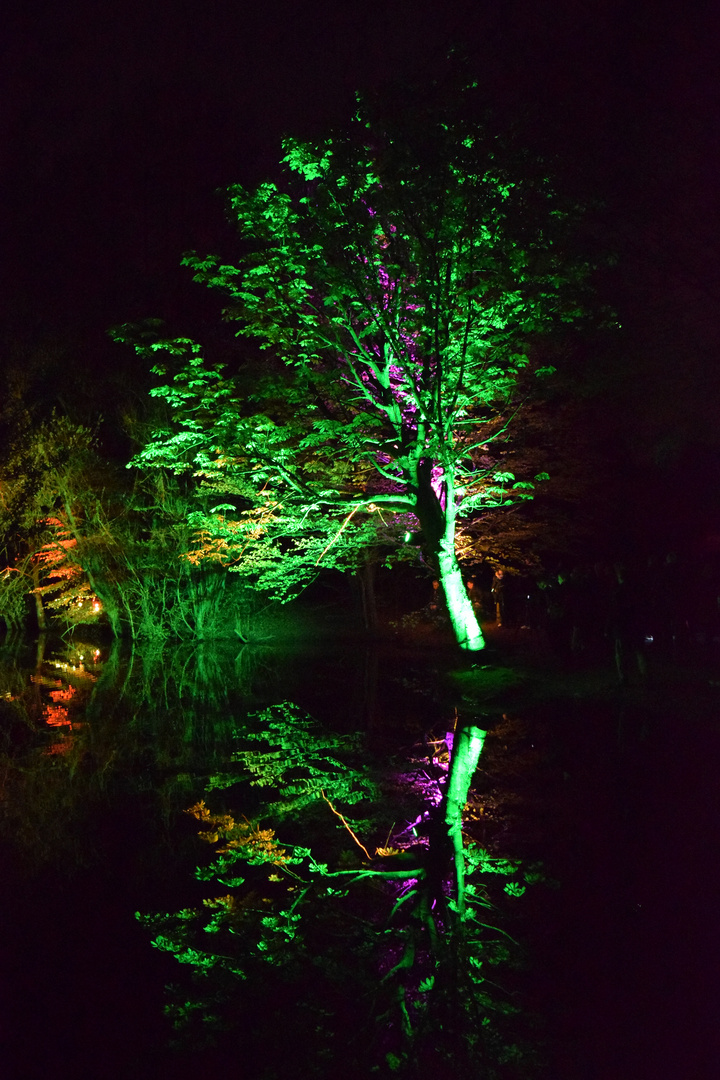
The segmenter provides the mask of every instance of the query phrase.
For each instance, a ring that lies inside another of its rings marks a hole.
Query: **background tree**
[[[163,642],[169,637],[205,639],[246,634],[251,605],[240,581],[228,580],[218,567],[190,557],[195,543],[187,518],[192,505],[179,480],[157,474],[135,474],[131,484],[126,472],[101,457],[93,431],[63,415],[54,414],[46,419],[29,417],[18,427],[0,465],[0,616],[11,630],[20,629],[27,620],[29,600],[34,604],[38,629],[107,621],[114,636]]]
[[[0,541],[4,566],[2,587],[0,591],[0,613],[11,628],[18,628],[24,620],[25,599],[29,596],[34,600],[38,629],[48,628],[48,607],[62,613],[66,622],[96,621],[101,604],[91,569],[83,564],[79,556],[88,527],[88,507],[99,502],[92,485],[99,476],[94,434],[83,425],[54,413],[46,419],[33,419],[28,413],[16,425],[0,466]]]
[[[203,367],[196,347],[186,340],[135,341],[151,355],[164,348],[185,358],[172,384],[155,391],[171,402],[181,430],[158,432],[136,461],[158,465],[191,468],[209,484],[237,483],[253,503],[244,520],[263,506],[309,562],[333,530],[348,545],[372,512],[411,515],[417,541],[442,584],[457,642],[467,650],[482,649],[483,636],[464,586],[454,546],[458,517],[526,495],[533,483],[497,469],[486,449],[506,422],[521,372],[552,370],[537,361],[537,338],[581,316],[580,291],[589,267],[567,241],[576,213],[560,201],[538,164],[508,151],[478,123],[438,106],[428,111],[398,109],[390,119],[359,114],[351,131],[312,145],[285,140],[285,184],[263,183],[254,191],[231,187],[230,203],[245,249],[238,267],[211,257],[185,256],[198,281],[223,290],[230,300],[224,314],[289,369],[289,378],[259,396],[285,395],[294,415],[286,420],[267,409],[251,411],[229,384]],[[226,518],[205,521],[224,543],[229,539]],[[126,327],[115,336],[131,337]]]

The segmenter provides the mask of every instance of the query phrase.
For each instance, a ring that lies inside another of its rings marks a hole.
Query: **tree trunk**
[[[470,651],[479,651],[485,647],[485,641],[473,607],[467,592],[455,554],[453,537],[452,547],[447,551],[444,540],[438,556],[440,581],[443,588],[451,624],[460,648]]]
[[[443,589],[450,619],[456,639],[461,648],[470,651],[479,651],[485,647],[484,637],[465,586],[455,552],[456,512],[454,481],[450,470],[446,469],[439,497],[433,485],[432,461],[421,461],[417,470],[417,504],[416,511],[426,543],[437,565],[438,576]]]
[[[363,671],[363,709],[364,715],[363,719],[365,730],[374,731],[377,725],[377,699],[379,659],[377,647],[374,643],[365,649],[365,659]]]
[[[35,606],[38,629],[40,633],[44,633],[47,629],[47,623],[46,614],[42,598],[38,590],[40,585],[38,564],[34,564],[32,569],[33,589],[33,595]]]
[[[439,576],[443,589],[451,622],[457,641],[461,648],[470,651],[480,651],[486,646],[481,628],[466,588],[457,559],[455,549],[456,513],[454,487],[452,482],[446,482],[446,504],[444,510],[444,528],[438,549]]]
[[[375,590],[375,580],[377,565],[373,551],[368,552],[357,575],[360,587],[363,613],[364,628],[370,633],[374,634],[377,629],[377,610]]]

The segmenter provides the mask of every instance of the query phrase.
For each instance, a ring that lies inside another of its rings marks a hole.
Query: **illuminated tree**
[[[276,375],[271,388],[244,401],[219,374],[204,367],[196,347],[186,339],[134,342],[151,356],[164,348],[183,358],[173,383],[158,390],[174,408],[181,430],[158,432],[138,462],[193,469],[208,485],[245,494],[252,508],[233,520],[232,527],[247,539],[249,513],[263,517],[262,538],[280,543],[285,528],[298,564],[318,565],[340,536],[349,551],[360,528],[367,543],[370,514],[409,515],[413,537],[442,584],[456,638],[463,649],[482,649],[483,636],[465,589],[455,550],[457,518],[525,496],[533,484],[502,471],[488,455],[488,445],[502,428],[520,377],[539,367],[535,345],[539,336],[580,317],[579,294],[588,266],[569,252],[568,233],[576,215],[562,204],[537,164],[512,157],[478,125],[440,110],[421,115],[400,110],[391,122],[358,116],[353,130],[313,145],[285,140],[284,185],[267,182],[250,192],[239,186],[230,189],[230,209],[242,237],[244,253],[237,267],[192,254],[184,258],[198,280],[227,294],[226,318],[240,323],[240,334],[256,339],[290,374],[283,388]],[[221,515],[195,521],[224,543],[229,540],[227,519]],[[285,408],[273,412],[272,402],[285,393]]]
[[[190,504],[178,481],[158,474],[135,474],[130,485],[126,472],[101,459],[93,432],[65,416],[53,414],[47,419],[33,422],[29,417],[16,433],[0,467],[0,619],[12,630],[20,629],[29,614],[28,601],[34,603],[38,629],[46,630],[53,624],[108,623],[114,637],[153,639],[158,643],[170,637],[208,639],[246,634],[253,598],[215,565],[195,566],[194,548],[198,546],[186,519]]]
[[[27,415],[16,431],[0,468],[0,550],[4,566],[0,591],[0,613],[11,626],[14,621],[6,607],[14,591],[34,599],[39,630],[45,630],[51,611],[68,623],[95,622],[103,605],[99,597],[103,581],[97,581],[83,551],[89,530],[88,518],[100,500],[91,483],[99,478],[94,435],[86,427],[54,413],[47,420],[33,423]]]

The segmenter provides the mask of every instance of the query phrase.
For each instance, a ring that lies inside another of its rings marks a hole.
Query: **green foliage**
[[[526,884],[520,863],[490,854],[471,842],[466,847],[466,908],[460,920],[455,903],[437,892],[436,868],[443,867],[442,842],[435,853],[393,835],[393,821],[404,813],[388,770],[370,769],[362,736],[328,731],[294,705],[286,703],[262,711],[236,732],[235,771],[209,778],[208,792],[234,788],[234,804],[247,808],[248,817],[198,803],[189,811],[202,825],[201,837],[215,848],[211,860],[197,868],[197,879],[220,886],[200,907],[140,918],[153,933],[155,946],[171,953],[194,973],[195,990],[180,985],[169,1011],[177,1030],[184,1028],[195,1039],[234,1024],[241,1010],[245,1040],[255,1024],[269,1076],[283,1074],[282,1052],[268,1056],[266,1038],[279,1023],[287,1033],[295,1065],[305,1075],[330,1076],[338,1069],[340,1050],[347,1074],[360,1077],[387,1068],[406,1077],[418,1075],[419,1063],[434,1060],[440,1070],[454,1064],[458,1076],[474,1075],[481,1061],[492,1076],[492,1062],[515,1051],[503,1031],[516,1009],[497,987],[494,969],[512,964],[518,948],[497,923],[502,896],[521,896]],[[289,996],[294,1005],[287,1016],[277,1004]],[[301,841],[311,830],[316,838],[312,850]],[[354,808],[363,809],[362,821],[346,816]],[[254,1010],[260,1001],[270,1014],[261,1016]]]
[[[298,412],[307,400],[308,388],[303,379],[264,378],[255,384],[253,399],[262,400],[268,413],[252,412],[253,402],[243,402],[239,389],[217,369],[205,368],[193,343],[160,339],[151,345],[145,339],[157,332],[155,323],[147,330],[119,328],[115,336],[132,343],[149,359],[161,348],[184,359],[171,384],[153,390],[173,408],[174,427],[155,431],[152,441],[132,460],[134,465],[191,474],[197,482],[195,504],[187,507],[186,520],[195,537],[187,556],[196,567],[214,563],[231,571],[247,585],[282,603],[296,595],[324,569],[355,570],[359,564],[359,552],[368,546],[397,541],[397,530],[369,504],[346,502],[343,493],[353,493],[358,473],[357,462],[325,447],[329,431],[342,429],[342,423]],[[156,372],[166,374],[166,369],[155,367]]]
[[[13,565],[5,565],[0,572],[0,617],[10,631],[17,631],[23,628],[27,615],[27,598],[32,586],[32,567],[30,555],[24,557],[16,558]]]
[[[93,527],[92,519],[99,504],[98,485],[102,472],[93,431],[54,412],[49,419],[33,424],[28,417],[17,427],[0,469],[0,550],[7,565],[0,586],[0,611],[11,626],[19,622],[19,594],[34,598],[40,630],[45,628],[45,604],[63,624],[96,622],[101,604],[84,556]]]
[[[252,786],[281,788],[282,801],[268,805],[265,812],[270,816],[281,818],[294,813],[315,800],[324,792],[333,800],[341,800],[347,807],[364,799],[376,799],[379,795],[377,784],[359,763],[364,739],[357,733],[340,735],[330,732],[292,703],[283,703],[266,710],[256,717],[257,728],[244,734],[243,740],[249,747],[238,751],[232,756],[252,778]]]
[[[577,210],[560,199],[538,164],[503,146],[477,124],[441,109],[427,114],[415,109],[389,117],[359,114],[352,129],[310,146],[290,139],[284,143],[283,181],[263,183],[253,192],[236,185],[229,190],[229,207],[243,243],[244,256],[237,267],[197,253],[183,258],[198,280],[225,293],[227,317],[271,355],[262,378],[244,392],[217,368],[203,364],[198,346],[188,339],[167,337],[158,323],[116,329],[115,337],[132,344],[167,381],[153,392],[170,405],[172,424],[156,430],[133,464],[190,473],[205,492],[230,493],[245,502],[228,516],[226,502],[191,515],[204,557],[215,558],[278,598],[294,595],[322,565],[354,570],[363,545],[397,547],[404,529],[395,514],[419,519],[426,556],[438,564],[451,610],[460,603],[454,550],[455,518],[531,496],[534,483],[498,469],[487,448],[505,428],[519,384],[534,367],[548,374],[535,357],[537,339],[581,318],[589,265],[571,249]],[[468,602],[458,637],[479,634]]]
[[[254,603],[241,581],[230,580],[211,562],[198,566],[193,560],[192,528],[188,525],[189,501],[175,478],[135,474],[131,485],[126,474],[101,459],[93,432],[56,413],[48,420],[20,431],[0,470],[0,548],[5,565],[0,567],[0,614],[10,626],[20,626],[27,614],[29,599],[35,603],[41,630],[47,621],[63,626],[108,621],[115,635],[159,641],[172,637],[205,639],[237,634],[246,638]]]

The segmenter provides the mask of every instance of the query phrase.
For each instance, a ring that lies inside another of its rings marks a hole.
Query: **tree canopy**
[[[489,446],[507,422],[520,379],[553,370],[539,361],[538,339],[583,317],[588,262],[576,253],[572,237],[578,211],[558,196],[540,165],[493,137],[478,122],[438,110],[380,119],[359,111],[351,128],[315,144],[285,140],[282,182],[265,182],[252,192],[238,185],[229,189],[229,206],[242,238],[238,266],[192,253],[183,258],[197,280],[226,294],[225,317],[270,354],[264,374],[249,395],[202,361],[198,347],[187,339],[164,338],[156,329],[115,331],[155,360],[157,371],[174,379],[154,392],[168,400],[177,423],[157,432],[135,461],[193,471],[206,486],[239,494],[248,500],[238,518],[225,503],[194,521],[239,570],[252,569],[252,552],[275,565],[293,555],[300,575],[330,559],[340,560],[377,538],[380,525],[413,523],[427,560],[442,583],[458,642],[467,649],[482,648],[482,636],[465,591],[454,551],[457,518],[529,495],[533,478],[519,480],[499,468]],[[162,350],[174,355],[176,363],[156,363]]]

